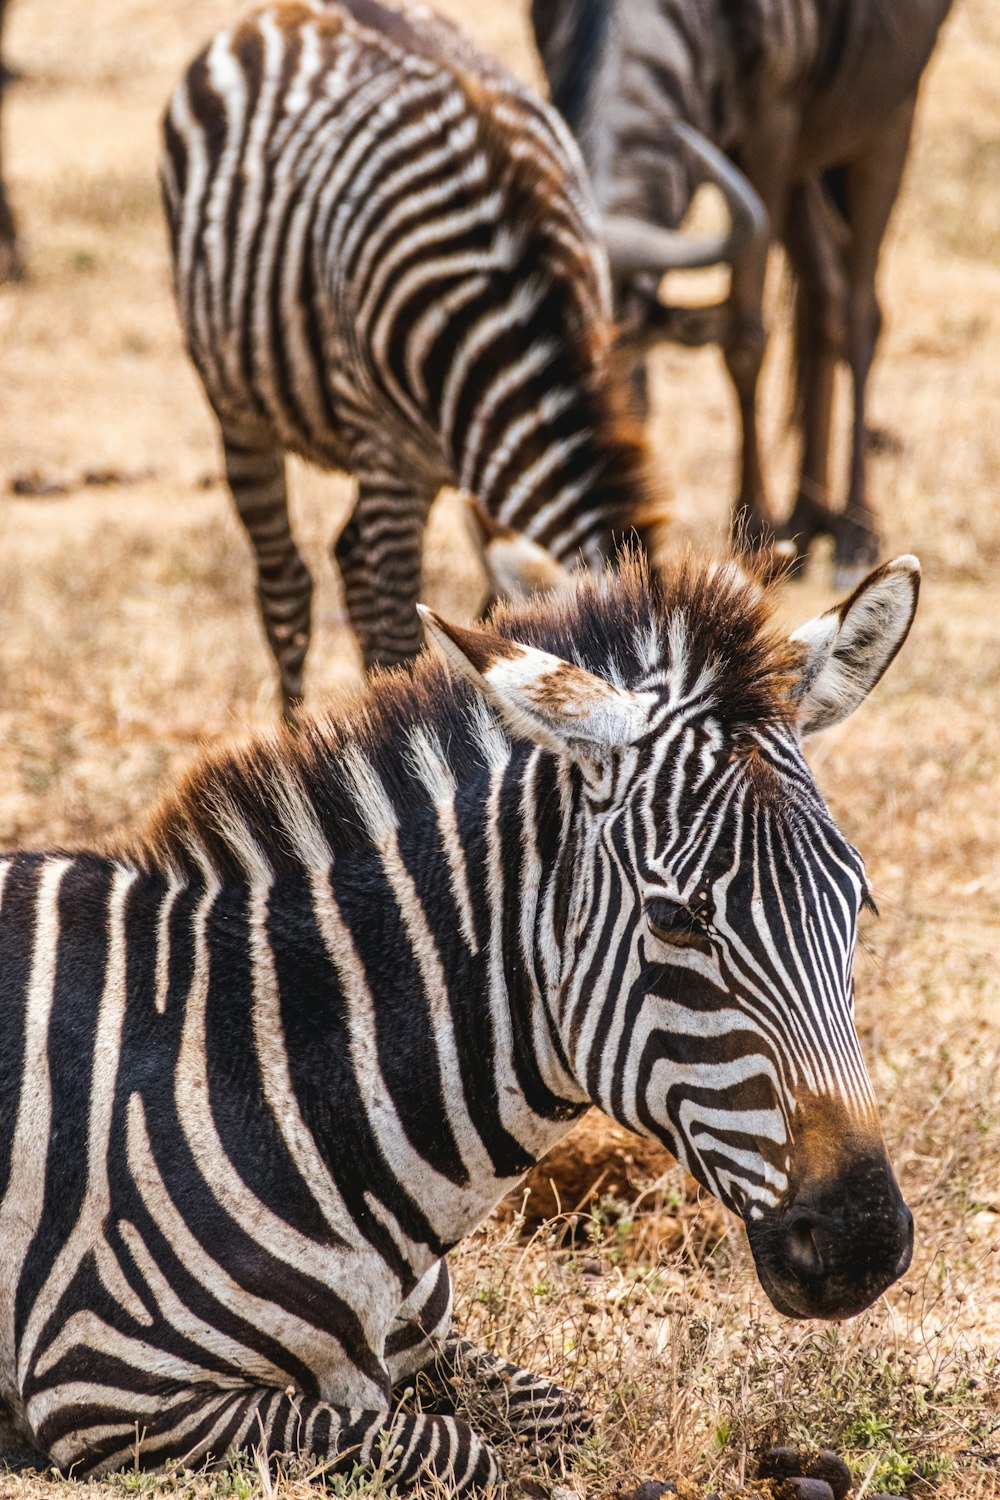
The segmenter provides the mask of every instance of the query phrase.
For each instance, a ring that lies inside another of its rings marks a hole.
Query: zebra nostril
[[[800,1276],[817,1279],[825,1274],[826,1266],[821,1233],[814,1217],[806,1211],[800,1211],[786,1220],[781,1236],[782,1251],[787,1265]]]

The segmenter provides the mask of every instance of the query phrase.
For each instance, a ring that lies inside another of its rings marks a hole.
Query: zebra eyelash
[[[861,906],[863,910],[867,911],[877,919],[880,915],[879,909],[869,888],[865,888],[862,895]]]

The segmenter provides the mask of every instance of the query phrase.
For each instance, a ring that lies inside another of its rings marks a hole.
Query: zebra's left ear
[[[417,606],[428,633],[449,663],[466,677],[502,715],[511,733],[580,763],[593,762],[605,752],[633,744],[647,731],[654,694],[632,693],[557,656],[508,639],[487,628],[457,627],[423,606]]]
[[[906,638],[917,607],[920,579],[920,563],[911,555],[903,555],[873,571],[843,602],[799,628],[790,638],[806,648],[798,697],[799,729],[803,736],[832,727],[850,715],[870,693],[891,663]]]

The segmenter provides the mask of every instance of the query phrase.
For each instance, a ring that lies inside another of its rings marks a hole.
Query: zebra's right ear
[[[423,606],[417,606],[429,635],[449,663],[469,680],[502,715],[511,734],[583,764],[596,762],[606,752],[635,743],[647,730],[655,694],[627,691],[555,655],[508,639],[487,628],[457,627]]]

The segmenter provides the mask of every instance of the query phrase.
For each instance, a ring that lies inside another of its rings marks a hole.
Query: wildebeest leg
[[[5,74],[3,64],[2,42],[3,28],[7,0],[0,0],[0,283],[20,279],[24,271],[18,248],[16,225],[6,192],[3,174],[3,100],[5,89]]]
[[[418,476],[398,473],[392,457],[376,449],[364,448],[354,450],[354,467],[360,489],[355,509],[334,545],[333,554],[342,576],[347,612],[360,644],[366,670],[411,660],[423,645],[423,631],[416,609],[420,591],[423,533],[434,490],[423,488]]]
[[[643,336],[649,315],[650,299],[656,296],[656,285],[652,286],[649,296],[641,296],[628,283],[615,289],[615,303],[617,316],[622,329],[622,347],[630,368],[630,382],[633,414],[638,421],[645,422],[649,414],[649,383],[646,341]]]
[[[796,277],[795,358],[795,407],[803,438],[799,487],[792,513],[781,529],[782,535],[795,544],[797,562],[803,562],[815,537],[835,530],[829,503],[829,457],[832,409],[837,362],[845,348],[846,282],[844,259],[847,231],[819,176],[812,176],[796,187],[790,198],[785,243]]]
[[[742,549],[751,550],[766,544],[774,533],[773,515],[768,501],[759,441],[757,401],[758,382],[766,346],[766,335],[762,315],[765,263],[757,264],[734,267],[731,300],[733,315],[730,334],[724,349],[724,358],[737,395],[741,435],[740,484],[732,514],[732,534],[735,544]]]
[[[223,434],[227,477],[236,508],[254,548],[258,579],[258,600],[269,644],[279,669],[283,716],[292,722],[302,697],[302,675],[311,632],[312,581],[291,534],[287,500],[284,453],[266,439]]]
[[[766,346],[763,305],[768,245],[755,244],[733,265],[730,300],[731,320],[723,353],[738,399],[742,442],[740,488],[734,504],[731,532],[737,545],[749,549],[766,544],[775,534],[774,518],[767,494],[759,437],[757,398],[759,378]],[[788,195],[788,163],[797,123],[792,113],[783,108],[759,121],[752,152],[737,162],[759,194],[769,217],[772,238],[782,236]]]
[[[880,544],[877,525],[867,494],[866,473],[867,446],[866,387],[882,322],[876,287],[878,260],[883,238],[900,184],[910,137],[916,97],[907,101],[869,152],[845,167],[845,211],[851,234],[848,260],[847,351],[853,382],[853,432],[848,497],[837,533],[835,548],[835,574],[838,587],[850,587],[876,561]]]

